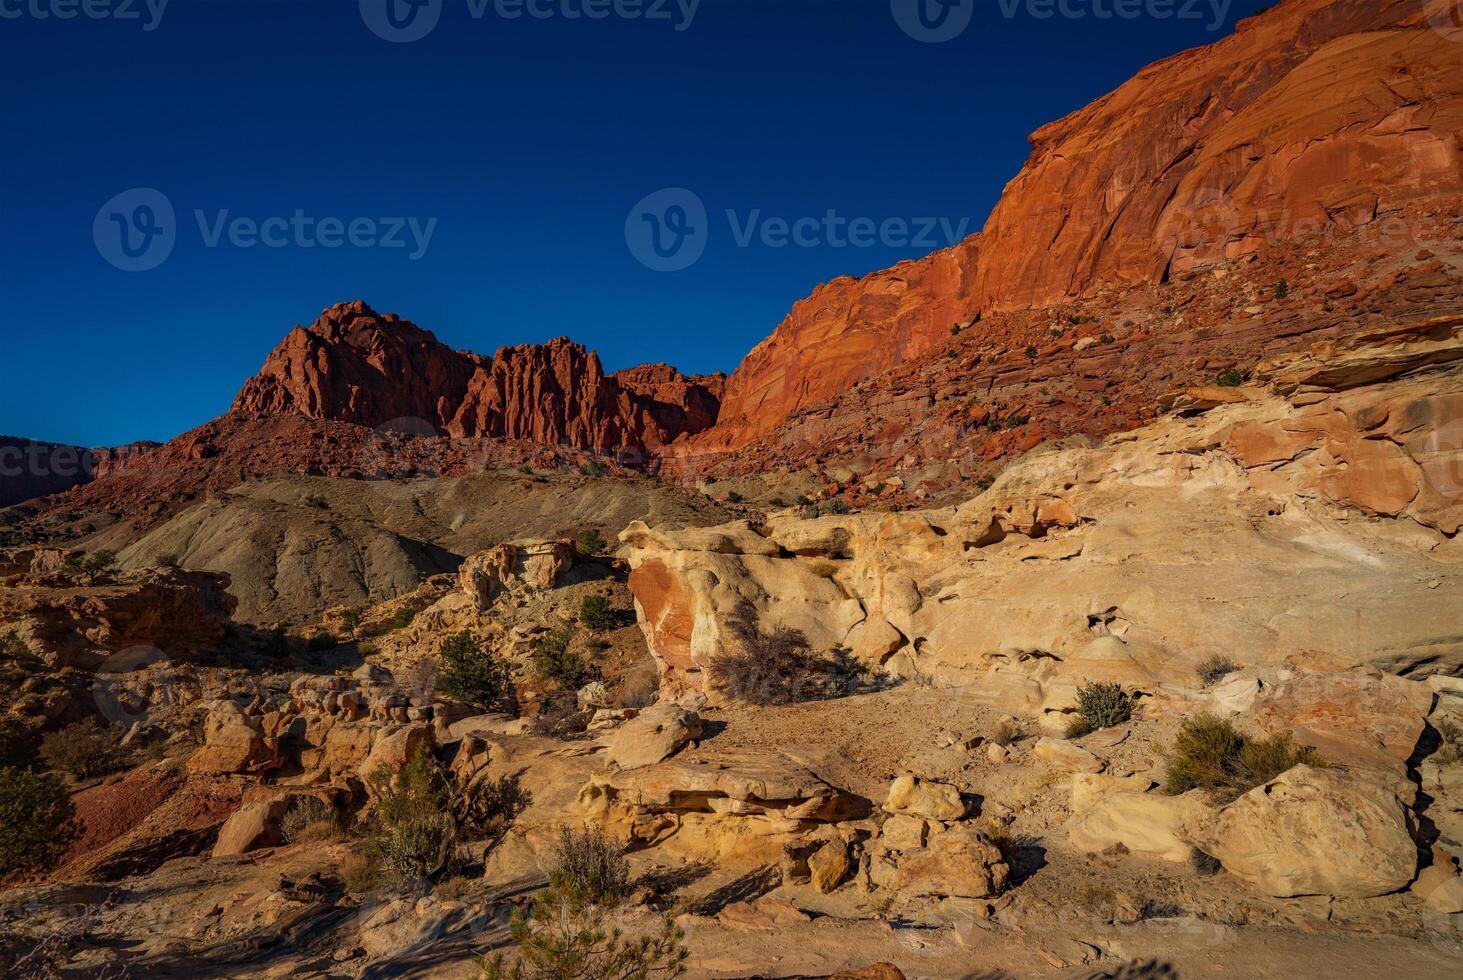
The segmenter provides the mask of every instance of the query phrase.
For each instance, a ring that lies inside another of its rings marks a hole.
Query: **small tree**
[[[503,699],[511,690],[511,681],[506,666],[489,651],[482,648],[469,631],[465,630],[451,636],[443,642],[439,655],[440,664],[437,679],[437,690],[449,698],[462,703],[489,706]]]
[[[115,553],[107,549],[100,549],[84,557],[79,564],[80,571],[87,577],[88,581],[93,583],[109,578],[115,573],[117,561]]]
[[[682,976],[688,951],[682,943],[683,933],[667,917],[657,933],[628,941],[618,929],[606,925],[611,911],[628,892],[630,880],[622,849],[601,832],[590,830],[573,831],[563,828],[556,850],[557,866],[550,876],[550,887],[538,896],[527,914],[516,911],[509,931],[516,946],[514,963],[509,967],[502,952],[491,960],[480,958],[477,962],[485,980],[646,980]]]
[[[75,808],[65,787],[57,775],[49,773],[38,773],[28,768],[0,767],[0,880],[19,873],[47,870],[55,865],[82,830],[75,820]]]
[[[579,655],[572,650],[573,633],[567,628],[556,628],[536,640],[530,659],[535,673],[540,679],[568,690],[576,690],[595,678],[594,673]]]
[[[425,746],[419,748],[395,775],[387,766],[376,769],[365,776],[369,793],[376,805],[366,825],[368,847],[390,868],[409,883],[428,881],[446,868],[455,848],[458,832],[449,780]]]
[[[94,717],[43,735],[39,750],[40,758],[52,769],[61,770],[81,779],[104,775],[125,768],[131,760],[129,751],[121,744],[121,734],[115,727],[101,725]]]
[[[616,615],[608,599],[599,595],[587,595],[582,600],[579,613],[579,618],[582,625],[591,630],[607,630],[616,627]]]
[[[580,553],[591,556],[600,554],[608,547],[608,543],[598,529],[591,528],[584,531],[580,534],[576,542],[577,549]]]
[[[1077,714],[1068,730],[1069,737],[1077,737],[1104,728],[1115,726],[1129,720],[1132,715],[1132,699],[1117,683],[1095,683],[1081,685],[1077,692]]]

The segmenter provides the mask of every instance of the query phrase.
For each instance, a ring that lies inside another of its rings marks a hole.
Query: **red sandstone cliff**
[[[362,301],[332,306],[308,329],[296,326],[239,393],[230,412],[238,416],[291,415],[376,427],[389,426],[420,432],[428,428],[455,438],[493,437],[607,452],[648,450],[711,426],[717,415],[722,379],[685,378],[672,368],[654,365],[607,377],[596,355],[564,337],[543,344],[503,347],[491,358],[450,349],[429,332],[393,315],[379,315]]]
[[[1234,35],[1151,65],[1111,94],[1035,132],[1030,160],[1007,188],[981,233],[950,249],[859,279],[836,279],[797,304],[772,335],[749,354],[729,381],[718,425],[678,449],[682,469],[770,434],[800,410],[836,396],[947,339],[953,326],[984,314],[1058,303],[1114,286],[1186,275],[1268,247],[1271,242],[1362,230],[1419,203],[1456,199],[1463,187],[1463,43],[1432,28],[1418,0],[1292,0],[1240,24]]]

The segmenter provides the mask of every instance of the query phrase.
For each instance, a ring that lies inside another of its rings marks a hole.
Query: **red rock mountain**
[[[1111,94],[1033,133],[1031,158],[1007,188],[982,232],[947,250],[857,280],[845,277],[819,287],[746,357],[727,385],[718,426],[677,449],[683,469],[771,434],[795,415],[936,346],[959,324],[996,313],[1066,302],[1109,288],[1177,278],[1264,250],[1273,243],[1380,227],[1388,217],[1429,202],[1456,200],[1463,187],[1463,34],[1436,30],[1419,0],[1291,0],[1239,24],[1234,35],[1150,65]]]
[[[652,365],[606,376],[596,354],[563,337],[538,345],[504,347],[491,357],[451,350],[429,332],[391,314],[379,315],[362,301],[329,307],[310,328],[295,327],[238,394],[230,413],[241,416],[288,415],[462,438],[492,437],[606,452],[639,451],[658,448],[683,434],[698,432],[714,423],[725,377],[687,378],[665,365]]]

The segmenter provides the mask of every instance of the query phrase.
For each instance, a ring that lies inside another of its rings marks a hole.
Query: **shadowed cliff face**
[[[564,337],[543,344],[504,347],[491,357],[451,350],[429,332],[391,314],[379,315],[361,300],[328,308],[308,329],[296,326],[239,393],[231,411],[237,415],[296,415],[373,427],[392,426],[462,438],[496,437],[605,452],[638,451],[658,447],[685,433],[700,431],[715,422],[722,379],[685,378],[672,368],[656,364],[607,377],[596,355]]]
[[[783,426],[790,416],[917,356],[979,316],[1056,304],[1109,288],[1184,277],[1286,242],[1366,230],[1406,207],[1456,199],[1463,184],[1457,137],[1463,129],[1463,44],[1431,27],[1422,5],[1412,0],[1292,0],[1240,24],[1235,35],[1148,66],[1114,92],[1032,134],[1032,156],[1006,190],[981,233],[952,248],[860,279],[842,278],[817,288],[742,363],[729,381],[718,426],[691,440],[690,458],[740,449]]]

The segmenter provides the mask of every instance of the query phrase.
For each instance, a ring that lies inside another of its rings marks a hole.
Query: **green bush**
[[[1221,387],[1238,387],[1244,382],[1245,378],[1244,373],[1234,368],[1224,370],[1216,377],[1216,384]]]
[[[20,873],[50,870],[82,830],[74,818],[75,810],[65,786],[55,774],[36,772],[28,768],[0,767],[0,880]]]
[[[416,610],[408,607],[403,607],[396,612],[393,616],[390,625],[391,630],[395,631],[404,629],[410,626],[413,622],[416,616]]]
[[[369,793],[376,805],[365,827],[368,848],[385,865],[407,882],[417,883],[430,880],[446,868],[454,852],[458,831],[447,777],[429,751],[421,746],[396,774],[384,766],[365,775]]]
[[[608,547],[608,543],[598,529],[591,528],[581,533],[576,542],[577,551],[586,555],[597,555],[601,553]]]
[[[604,476],[608,473],[608,467],[603,463],[596,461],[590,461],[582,464],[579,468],[580,475],[596,478]]]
[[[599,595],[587,595],[582,599],[579,614],[579,619],[582,625],[591,630],[607,630],[615,628],[617,624],[617,616],[608,599]]]
[[[102,725],[93,717],[43,735],[38,755],[50,768],[66,772],[79,779],[89,778],[108,774],[126,767],[131,761],[131,754],[120,743],[122,733],[114,727]]]
[[[1326,765],[1324,761],[1311,747],[1295,745],[1290,731],[1267,737],[1246,737],[1228,721],[1206,713],[1183,721],[1169,756],[1166,785],[1166,791],[1176,794],[1197,788],[1207,790],[1220,799],[1232,799],[1300,764],[1318,767]]]
[[[662,919],[659,932],[632,940],[626,939],[619,929],[607,926],[609,911],[600,906],[577,901],[550,887],[535,900],[527,914],[515,909],[509,933],[515,947],[511,966],[503,953],[476,959],[482,980],[655,980],[683,976],[689,952],[683,943],[684,933],[668,917]]]
[[[488,707],[504,699],[511,691],[511,680],[506,666],[488,650],[482,648],[470,632],[464,630],[447,638],[440,647],[437,689],[449,699],[463,703]]]
[[[534,644],[530,659],[535,675],[542,681],[554,684],[566,690],[575,691],[594,679],[594,673],[579,655],[572,650],[573,633],[567,628],[556,628],[540,637]]]
[[[1069,728],[1068,737],[1078,737],[1094,731],[1124,723],[1132,717],[1133,700],[1119,684],[1100,682],[1079,686],[1077,693],[1077,713]]]
[[[842,515],[850,513],[852,508],[847,501],[841,498],[834,498],[826,503],[824,509],[827,513],[835,515]]]
[[[1286,299],[1289,293],[1289,283],[1285,278],[1278,281],[1275,290],[1275,295],[1276,299]]]
[[[1034,360],[1038,357],[1039,353],[1038,348],[1034,346],[1028,346],[1025,350],[1026,355],[1029,359]]]

